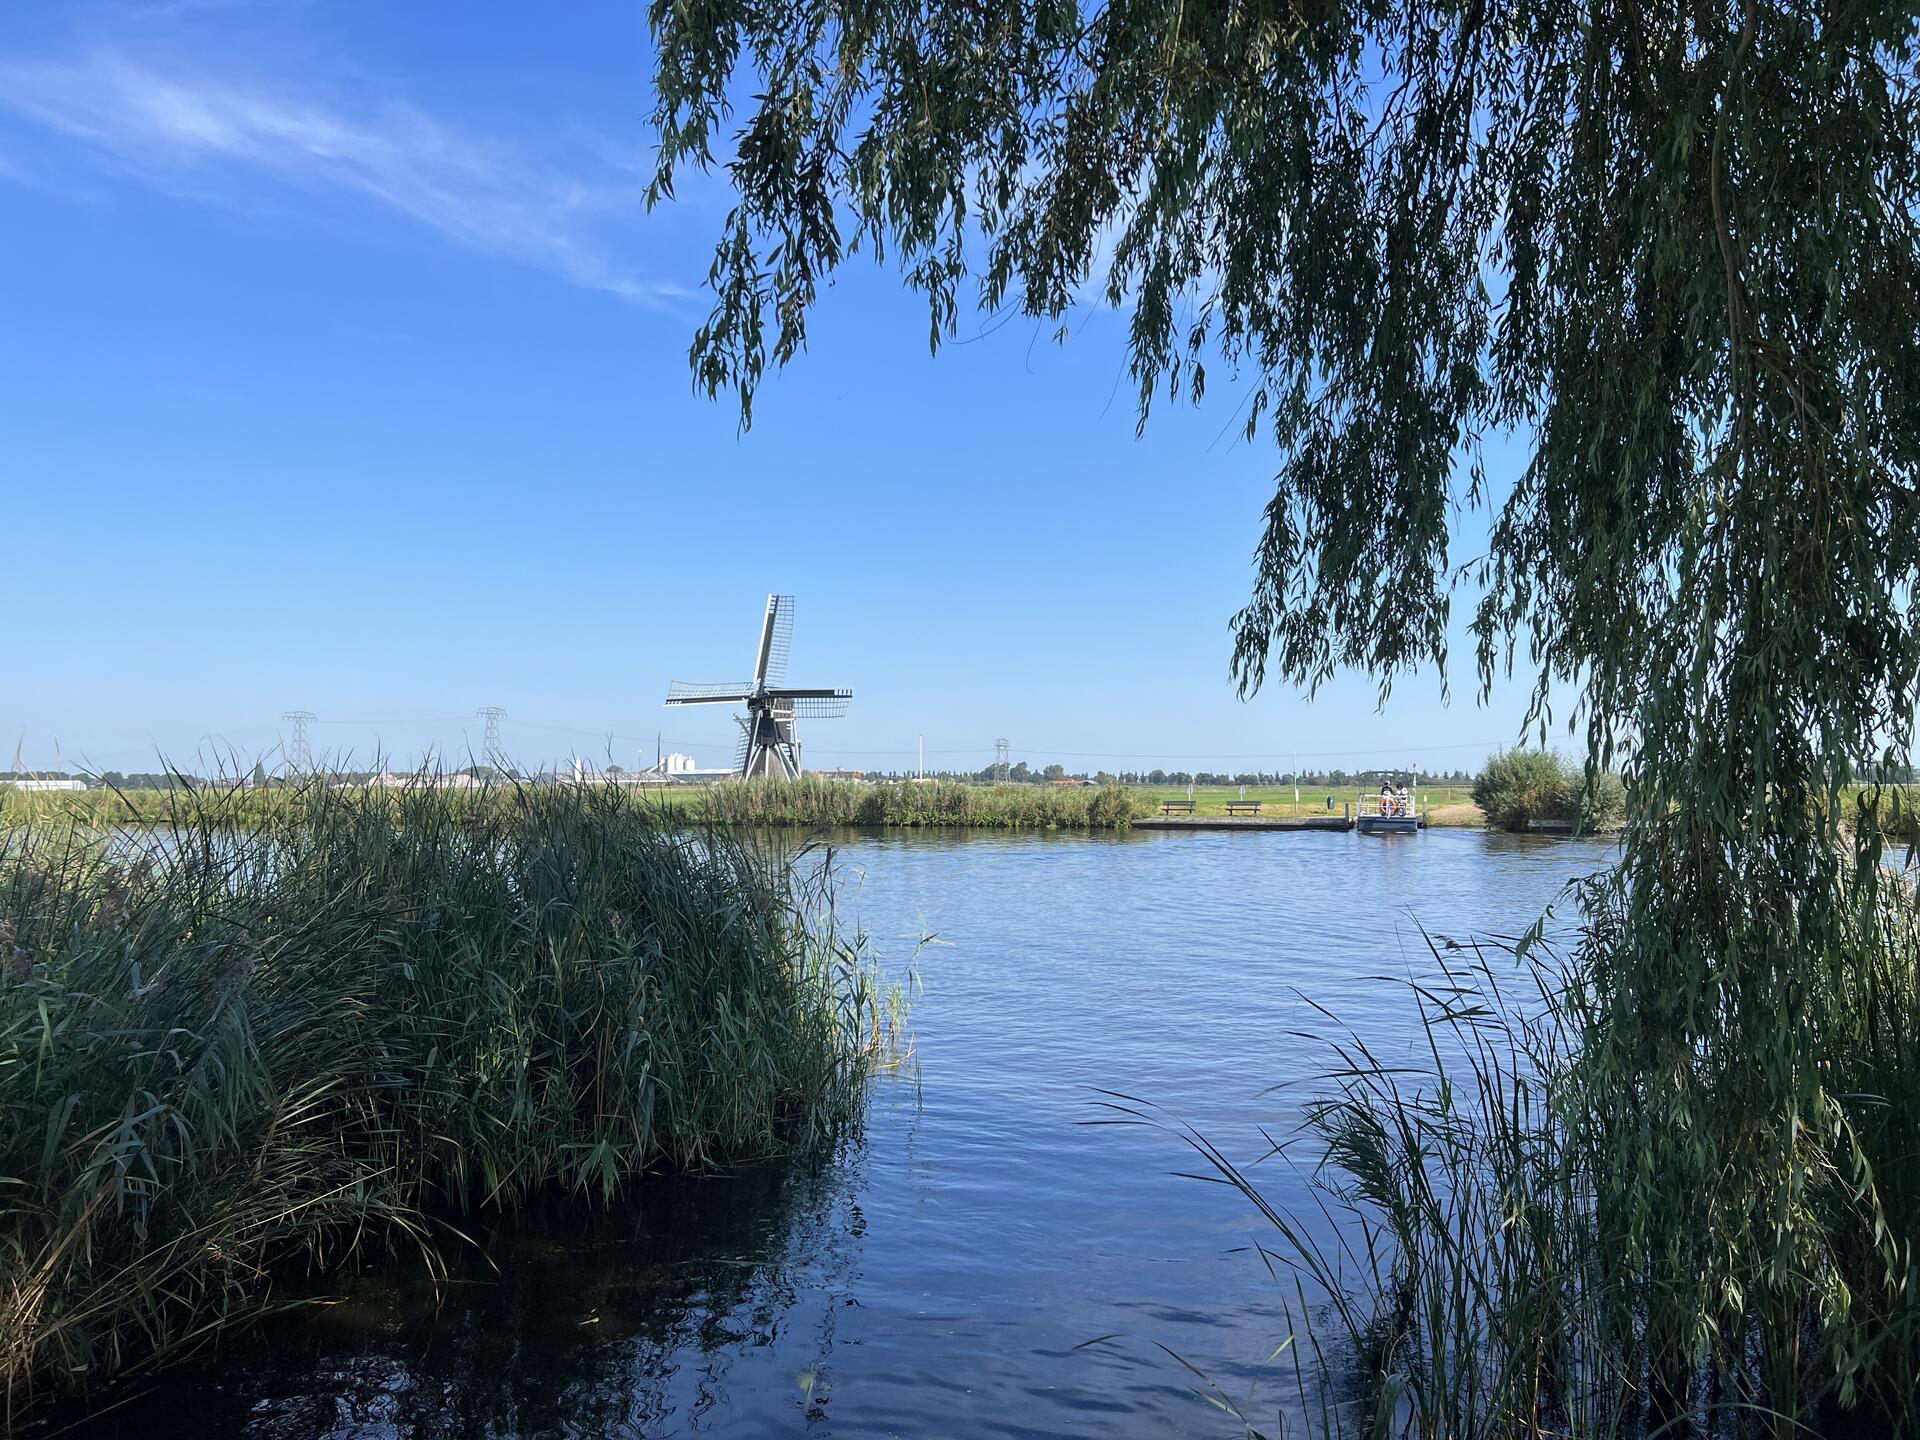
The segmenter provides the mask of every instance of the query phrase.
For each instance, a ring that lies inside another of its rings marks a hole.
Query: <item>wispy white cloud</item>
[[[63,142],[102,169],[168,193],[187,194],[240,209],[292,192],[321,207],[353,202],[395,213],[476,252],[540,268],[570,283],[647,303],[687,292],[647,277],[632,256],[643,200],[635,168],[602,143],[583,143],[579,131],[565,128],[538,142],[510,143],[477,135],[403,102],[350,103],[208,76],[156,70],[116,56],[98,55],[81,62],[0,62],[0,109],[47,142]]]
[[[259,8],[262,0],[132,0],[119,9],[128,18],[139,20],[173,20],[183,16],[209,12],[221,12]],[[291,0],[279,0],[284,5]]]

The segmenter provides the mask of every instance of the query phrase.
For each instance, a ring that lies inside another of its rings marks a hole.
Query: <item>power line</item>
[[[1410,753],[1452,752],[1492,748],[1509,742],[1502,740],[1478,740],[1458,743],[1392,742],[1364,747],[1314,751],[1197,752],[1171,747],[1150,751],[1086,751],[1035,744],[1022,747],[1031,753],[1063,758],[1164,761],[1169,760],[1204,761],[1329,759]],[[982,754],[982,746],[891,748],[872,747],[808,747],[811,753],[823,756],[953,756]],[[643,745],[649,737],[604,729],[568,725],[519,717],[510,722],[516,726]],[[321,719],[303,711],[309,724],[348,725],[419,725],[460,722],[470,717],[452,716],[417,718]],[[726,750],[729,742],[676,738],[665,743],[688,749]],[[994,765],[1006,763],[1001,751],[1002,740],[993,745]],[[489,741],[498,741],[493,727],[489,727]],[[505,720],[506,711],[487,706]]]
[[[307,726],[318,718],[312,713],[304,710],[290,710],[283,713],[282,718],[293,726],[287,753],[290,769],[302,774],[311,772],[313,767],[307,732]]]
[[[494,769],[503,770],[508,768],[502,753],[500,727],[507,714],[503,708],[496,706],[485,706],[476,711],[476,717],[484,722],[483,757]]]
[[[1296,758],[1336,758],[1417,752],[1472,750],[1500,746],[1507,741],[1491,740],[1439,745],[1416,742],[1401,742],[1344,750],[1285,752],[1276,750],[1253,752],[1195,752],[1177,749],[1167,749],[1143,752],[1094,752],[1058,749],[1041,744],[1022,746],[1029,753],[1066,758],[1172,760],[1276,760],[1290,754]],[[819,750],[823,754],[913,755],[919,750],[891,750],[875,748],[862,748],[855,750]],[[932,755],[977,755],[982,753],[979,746],[946,748],[927,747],[925,753]]]

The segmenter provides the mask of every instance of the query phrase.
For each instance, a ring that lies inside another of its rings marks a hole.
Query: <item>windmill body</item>
[[[672,681],[665,703],[669,705],[744,704],[747,714],[736,717],[742,729],[734,770],[739,777],[796,778],[800,772],[800,749],[794,722],[799,718],[834,718],[846,714],[852,691],[842,688],[788,687],[784,683],[793,630],[794,605],[792,596],[769,595],[758,638],[752,681],[735,684],[694,684]]]

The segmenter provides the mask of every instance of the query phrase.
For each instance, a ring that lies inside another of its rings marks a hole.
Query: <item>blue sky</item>
[[[0,600],[10,621],[0,701],[0,757],[132,769],[227,748],[247,761],[281,743],[285,709],[317,712],[316,746],[359,756],[477,749],[476,706],[504,706],[506,748],[530,764],[569,754],[651,759],[654,736],[716,764],[733,748],[725,710],[663,710],[668,679],[731,679],[748,669],[757,615],[769,589],[798,595],[792,679],[854,687],[851,715],[808,729],[808,763],[907,768],[923,735],[930,767],[984,766],[1002,735],[1018,758],[1090,768],[1285,768],[1288,763],[1469,765],[1520,727],[1519,686],[1476,706],[1470,665],[1457,666],[1450,708],[1433,674],[1402,682],[1384,713],[1365,678],[1343,676],[1310,703],[1280,684],[1243,703],[1228,683],[1229,617],[1243,600],[1276,452],[1245,443],[1231,417],[1244,388],[1217,381],[1202,409],[1163,406],[1137,439],[1116,314],[1084,309],[1065,348],[1015,322],[928,357],[924,308],[864,259],[848,267],[815,311],[809,354],[764,387],[745,436],[733,406],[694,395],[685,360],[727,191],[688,177],[674,206],[647,215],[641,196],[652,158],[644,6],[81,0],[7,9],[0,42],[0,527],[9,537]]]

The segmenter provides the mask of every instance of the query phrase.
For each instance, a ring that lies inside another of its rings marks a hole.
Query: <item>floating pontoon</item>
[[[1414,833],[1423,827],[1415,791],[1410,788],[1388,792],[1360,793],[1356,810],[1356,828],[1363,833]]]

